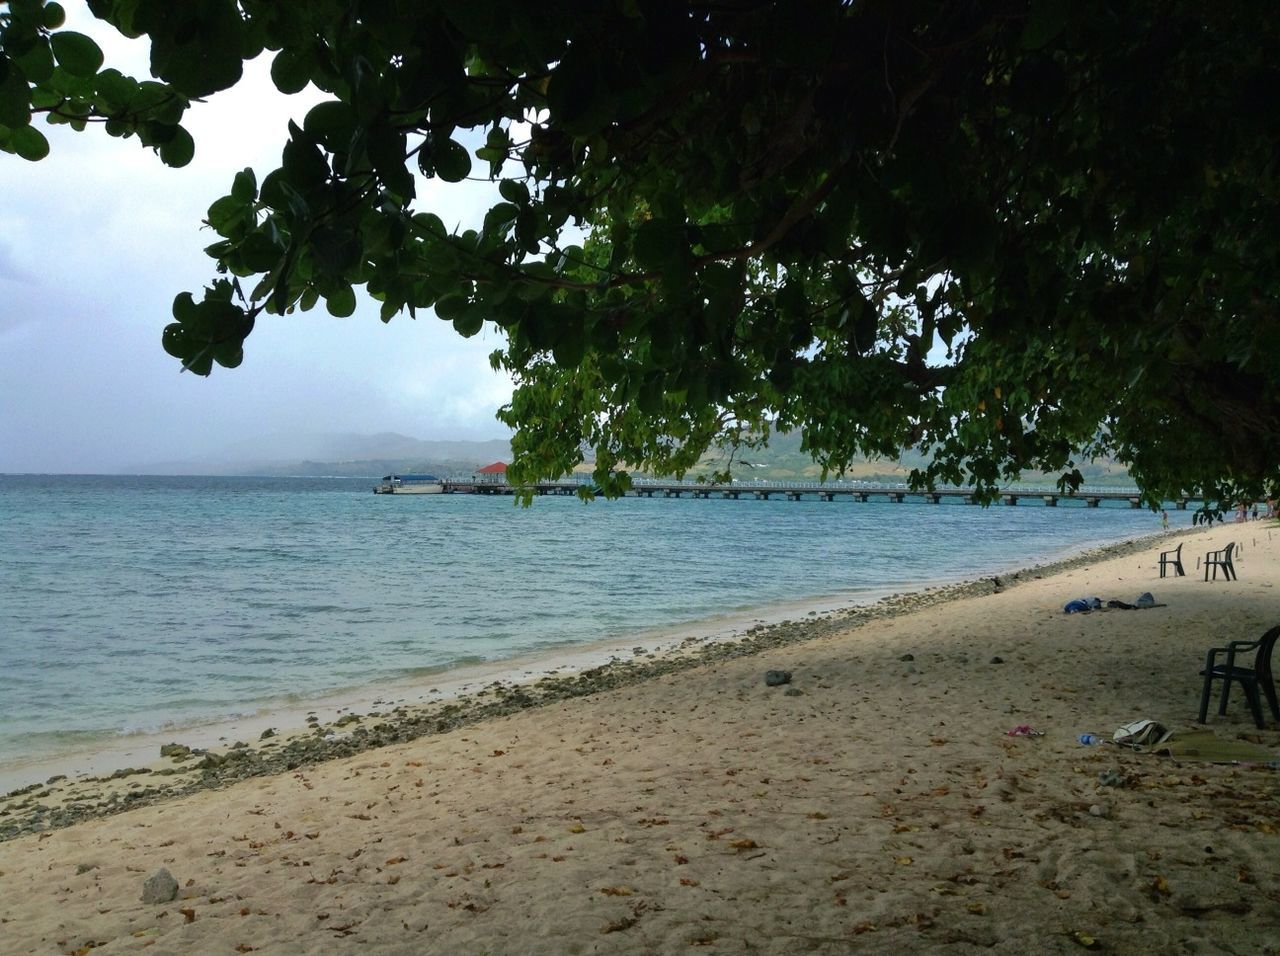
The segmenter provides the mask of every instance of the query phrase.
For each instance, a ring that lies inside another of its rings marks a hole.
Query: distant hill
[[[784,433],[771,436],[769,447],[760,449],[741,451],[733,464],[733,473],[740,478],[758,478],[770,480],[821,480],[822,468],[802,449],[800,433]],[[924,461],[920,456],[906,456],[898,461],[884,460],[858,459],[845,471],[845,477],[871,481],[903,482],[911,469]],[[696,473],[708,474],[725,466],[727,460],[721,454],[709,454],[702,459]]]
[[[394,432],[367,435],[353,434],[286,435],[246,441],[208,458],[150,463],[125,470],[129,473],[222,475],[379,477],[386,474],[423,472],[447,476],[470,476],[477,468],[497,460],[511,461],[510,441],[503,439],[480,441],[422,440]],[[822,469],[802,450],[798,432],[773,435],[767,448],[741,453],[732,466],[735,477],[783,481],[820,481]],[[894,483],[905,481],[912,469],[924,465],[924,457],[910,452],[896,461],[858,459],[845,471],[845,478]],[[1087,485],[1132,485],[1125,466],[1108,460],[1080,466]],[[725,465],[724,456],[707,455],[689,477],[708,476]],[[1023,481],[1052,484],[1059,476],[1026,473]],[[588,462],[574,470],[590,471],[593,466]]]
[[[444,440],[424,440],[389,432],[370,435],[348,434],[285,435],[242,442],[215,455],[193,459],[145,463],[123,470],[128,473],[281,476],[339,476],[376,477],[395,472],[426,472],[444,475],[470,475],[477,468],[497,460],[510,461],[510,442],[505,439],[478,441]]]
[[[772,435],[769,447],[755,451],[742,451],[733,464],[734,477],[784,481],[816,481],[822,479],[822,469],[801,448],[801,437],[798,432]],[[926,457],[917,452],[908,452],[896,460],[859,458],[843,473],[846,478],[876,482],[897,483],[906,481],[913,468],[924,468]],[[1079,466],[1087,485],[1105,485],[1132,486],[1132,480],[1123,464],[1108,460],[1101,460]],[[709,474],[725,466],[724,456],[707,455],[692,475]],[[1023,482],[1053,484],[1059,476],[1027,471],[1023,476]]]

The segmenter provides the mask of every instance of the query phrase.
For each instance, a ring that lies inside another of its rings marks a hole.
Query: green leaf
[[[188,322],[194,319],[197,311],[193,296],[190,292],[181,292],[175,298],[171,310],[173,316],[181,323]]]
[[[45,7],[43,17],[43,26],[48,30],[55,30],[61,27],[65,21],[65,10],[61,4],[56,2],[48,2]]]
[[[257,197],[257,189],[256,176],[253,169],[248,167],[235,175],[232,188],[231,195],[238,203],[245,204],[252,203]]]
[[[181,127],[176,127],[174,133],[171,138],[160,146],[159,153],[161,160],[167,165],[174,168],[181,168],[190,163],[194,156],[195,147],[194,140],[188,132]]]
[[[306,115],[303,125],[304,130],[332,152],[348,144],[355,129],[356,117],[348,104],[338,101],[325,101],[314,106]]]
[[[490,177],[499,175],[502,167],[508,157],[508,151],[502,148],[490,146],[485,146],[476,151],[477,158],[490,164]]]
[[[171,323],[166,326],[162,332],[162,346],[167,353],[176,358],[183,359],[187,353],[189,348],[189,337],[183,326],[178,323]]]
[[[356,306],[356,296],[352,287],[344,285],[335,292],[326,297],[326,307],[330,314],[336,317],[348,317],[354,313]]]
[[[413,221],[425,234],[441,238],[446,236],[447,232],[441,219],[436,214],[428,212],[420,212],[413,215]]]
[[[50,40],[53,54],[59,65],[68,72],[76,76],[87,77],[95,75],[102,65],[104,60],[103,52],[95,41],[86,35],[71,31],[62,31],[51,35]]]
[[[646,415],[655,416],[661,413],[665,391],[665,381],[663,376],[659,373],[647,376],[643,382],[636,397],[636,403],[639,410]]]
[[[276,170],[265,178],[261,195],[263,200],[275,208],[285,208],[297,219],[308,219],[311,215],[311,207],[307,198],[283,174],[283,170]]]
[[[76,77],[59,67],[44,87],[33,91],[33,107],[35,93],[40,92],[51,98],[55,96],[62,100],[68,101],[61,104],[60,112],[65,115],[75,113],[87,115],[90,110],[90,102],[95,96],[95,77]]]
[[[406,138],[404,133],[384,124],[376,124],[369,130],[366,145],[369,158],[383,183],[398,196],[405,200],[411,200],[414,195],[413,179],[406,167]]]
[[[234,237],[238,230],[248,223],[250,212],[247,203],[233,195],[218,198],[209,208],[207,212],[207,223],[222,236]]]
[[[231,0],[185,0],[181,4],[156,3],[139,4],[134,26],[151,36],[151,66],[152,73],[190,97],[203,97],[235,85],[242,77],[241,40],[245,26],[236,3]]]
[[[237,274],[250,275],[269,272],[278,266],[284,251],[270,239],[265,231],[260,230],[248,234],[234,252],[226,257],[231,264],[240,268],[232,268]]]
[[[505,38],[510,27],[509,21],[503,14],[503,8],[501,4],[476,3],[475,0],[441,0],[440,5],[446,17],[467,37],[491,41]]]
[[[42,160],[49,154],[50,146],[48,140],[40,131],[33,127],[28,125],[13,130],[10,136],[10,145],[15,153],[22,158],[33,162]]]
[[[583,135],[593,133],[608,120],[605,86],[601,79],[598,49],[575,45],[555,68],[547,88],[547,99],[550,110],[565,130],[572,134]]]
[[[212,358],[220,365],[227,368],[236,368],[242,363],[244,355],[242,343],[234,342],[224,342],[214,346],[212,350]]]
[[[144,144],[157,147],[166,143],[173,139],[177,132],[178,127],[174,124],[168,124],[154,120],[150,120],[142,124],[139,130],[139,136]]]
[[[512,144],[508,130],[500,126],[494,125],[487,134],[485,146],[476,152],[477,158],[490,163],[489,177],[495,180],[501,173],[503,167],[511,152]]]
[[[1020,45],[1027,50],[1039,49],[1047,44],[1061,33],[1071,18],[1071,4],[1055,0],[1035,0],[1032,6],[1020,38]]]
[[[581,364],[585,355],[586,341],[581,329],[574,330],[570,329],[565,332],[554,345],[552,349],[553,356],[557,364],[564,368],[575,368]]]
[[[344,274],[359,262],[363,247],[358,237],[352,230],[338,226],[325,225],[318,228],[311,235],[312,250],[317,263],[327,272],[338,275]]]
[[[27,80],[35,84],[42,84],[48,81],[53,73],[55,64],[48,40],[43,36],[37,36],[36,41],[20,53],[15,53],[12,58],[22,70]]]
[[[652,219],[645,222],[636,230],[633,243],[633,253],[638,264],[645,270],[660,271],[685,251],[685,240],[684,231],[680,225],[664,219]]]
[[[431,159],[437,174],[446,182],[458,182],[463,180],[470,174],[472,167],[471,156],[462,145],[451,139],[446,139],[434,145],[431,154]]]
[[[530,193],[528,187],[522,182],[515,180],[505,179],[499,182],[499,192],[504,199],[519,206],[524,206],[530,202]]]
[[[502,231],[514,221],[518,213],[518,207],[510,203],[496,203],[484,216],[484,230],[491,233]]]
[[[133,78],[125,76],[115,69],[107,69],[96,75],[95,86],[99,101],[98,105],[104,112],[111,113],[120,109],[138,93],[139,85]]]
[[[435,310],[438,317],[446,321],[451,321],[463,315],[469,306],[469,299],[465,296],[457,294],[442,296],[435,304]]]
[[[206,345],[184,363],[184,369],[206,378],[211,372],[213,363],[212,348]]]
[[[858,312],[853,322],[851,332],[851,344],[858,353],[864,354],[870,351],[875,344],[879,317],[873,306],[868,305]]]
[[[471,337],[478,333],[483,326],[483,319],[479,309],[471,308],[453,319],[452,323],[456,331],[464,337]]]
[[[310,50],[301,51],[287,49],[280,51],[273,60],[270,72],[273,83],[282,93],[293,94],[302,91],[310,81],[315,68],[315,59]]]
[[[319,148],[306,138],[302,131],[295,126],[296,134],[290,137],[283,150],[282,157],[282,168],[290,183],[301,192],[305,192],[325,182],[330,174],[330,168]]]
[[[7,75],[0,82],[0,124],[13,128],[28,126],[31,120],[30,97],[29,87],[25,75],[18,66],[10,61]]]

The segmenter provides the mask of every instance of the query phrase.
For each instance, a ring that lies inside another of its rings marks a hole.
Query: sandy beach
[[[1226,715],[1196,725],[1205,649],[1280,625],[1280,527],[1255,521],[1181,533],[1039,569],[751,630],[740,642],[698,646],[521,685],[501,682],[460,700],[315,721],[231,748],[170,758],[110,779],[60,780],[0,799],[0,851],[0,953],[320,953],[844,953],[963,952],[1280,953],[1280,769],[1280,727],[1257,730],[1237,686]],[[1218,763],[1078,741],[1086,731],[1105,736],[1139,717],[1159,720],[1179,739],[1208,728],[1219,741],[1253,749],[1244,762]],[[1239,581],[1203,581],[1196,558],[1237,541]],[[1131,602],[1148,590],[1163,607],[1064,615],[1063,604],[1079,596]],[[1156,553],[1182,541],[1187,577],[1158,577]],[[164,868],[177,884],[143,902],[144,881]],[[790,682],[769,686],[768,671],[789,671]]]

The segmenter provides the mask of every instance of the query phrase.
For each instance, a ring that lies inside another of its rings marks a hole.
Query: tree
[[[1280,487],[1280,239],[1275,232],[1280,134],[1273,107],[1279,29],[1264,4],[1133,4],[1091,0],[789,0],[544,0],[536,5],[432,0],[89,0],[93,13],[126,35],[150,37],[155,82],[136,82],[108,68],[90,39],[63,30],[57,4],[16,0],[0,5],[0,148],[38,160],[48,149],[31,116],[138,138],[173,166],[189,161],[193,144],[180,124],[185,106],[237,82],[244,59],[270,54],[274,84],[288,94],[312,84],[330,96],[287,130],[280,167],[259,181],[246,169],[208,212],[218,276],[201,296],[177,295],[162,344],[196,374],[237,365],[256,321],[321,303],[335,316],[353,312],[358,288],[381,303],[382,320],[430,309],[469,336],[491,321],[507,335],[494,359],[518,384],[501,418],[515,428],[513,480],[561,475],[591,451],[605,492],[625,490],[628,467],[682,473],[711,446],[750,447],[778,429],[802,429],[806,450],[833,472],[858,454],[890,456],[917,446],[931,457],[913,481],[972,483],[988,494],[1026,467],[1062,473],[1065,487],[1080,483],[1077,459],[1106,452],[1129,464],[1149,503],[1190,491],[1227,503]],[[500,195],[478,230],[453,231],[415,203],[415,173],[453,183],[473,175],[497,181]]]

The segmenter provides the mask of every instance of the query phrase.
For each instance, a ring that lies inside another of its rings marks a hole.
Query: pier
[[[877,500],[895,503],[913,502],[940,505],[944,503],[978,504],[972,488],[949,488],[930,491],[913,491],[904,485],[888,485],[870,482],[776,482],[756,481],[719,484],[638,478],[626,497],[708,499],[715,498],[768,500],[777,497],[796,502],[806,499],[833,502],[842,498],[863,503]],[[1070,494],[1031,486],[1018,486],[1000,491],[999,503],[1014,507],[1021,501],[1035,501],[1047,507],[1070,506],[1096,508],[1107,502],[1123,503],[1134,509],[1143,507],[1137,488],[1086,488]],[[444,479],[444,494],[514,495],[520,489],[500,481],[478,481],[474,479]],[[530,489],[534,495],[577,495],[580,488],[591,486],[588,481],[560,480],[535,483]],[[1174,508],[1184,511],[1192,499],[1184,497],[1170,501]]]

